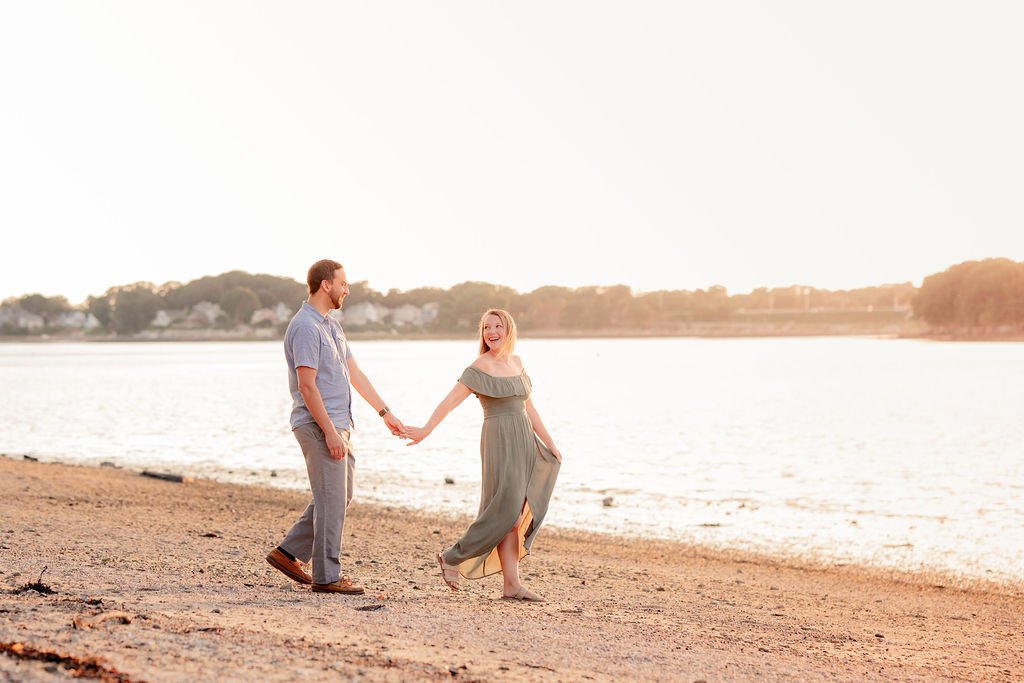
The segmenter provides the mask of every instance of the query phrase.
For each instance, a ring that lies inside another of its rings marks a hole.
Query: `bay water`
[[[534,402],[565,457],[547,524],[631,536],[673,539],[710,546],[910,570],[936,570],[970,577],[1012,582],[1024,581],[1024,343],[940,343],[917,340],[833,337],[726,339],[522,339],[517,347],[534,384]],[[303,459],[287,424],[290,406],[281,342],[0,343],[0,453],[52,461],[156,469],[228,481],[306,489]],[[443,513],[475,514],[479,493],[480,406],[472,396],[420,445],[410,447],[389,434],[375,413],[357,396],[355,400],[356,499]],[[352,341],[357,360],[396,414],[408,424],[421,425],[475,355],[475,341]]]

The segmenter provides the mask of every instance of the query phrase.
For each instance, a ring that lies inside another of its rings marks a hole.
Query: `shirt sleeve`
[[[320,336],[317,330],[313,329],[305,329],[300,331],[292,338],[292,354],[295,367],[309,367],[315,369],[319,367],[321,344]]]

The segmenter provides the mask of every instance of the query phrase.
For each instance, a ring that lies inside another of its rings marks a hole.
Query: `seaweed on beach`
[[[0,642],[0,653],[22,660],[38,661],[58,665],[77,678],[90,678],[109,683],[132,683],[129,675],[103,665],[100,661],[93,657],[78,657],[45,650],[36,649],[19,642]]]
[[[56,592],[49,585],[42,583],[42,576],[49,567],[45,565],[36,582],[27,583],[17,588],[12,592],[16,594],[30,591],[34,591],[46,595],[55,594]]]

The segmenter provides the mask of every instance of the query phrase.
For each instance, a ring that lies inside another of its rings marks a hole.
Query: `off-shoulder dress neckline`
[[[469,368],[495,379],[512,379],[516,378],[521,377],[525,374],[525,369],[521,370],[518,374],[514,375],[504,376],[494,375],[492,374],[470,365]]]

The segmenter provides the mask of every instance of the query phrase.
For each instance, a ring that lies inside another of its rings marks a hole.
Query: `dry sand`
[[[432,554],[455,539],[468,521],[358,503],[351,508],[344,544],[344,567],[369,590],[361,597],[315,594],[270,568],[263,559],[307,501],[298,492],[197,481],[171,484],[124,470],[37,463],[0,457],[0,652],[0,681],[66,680],[76,671],[124,681],[247,680],[644,680],[705,681],[1024,680],[1024,596],[1018,586],[965,586],[935,577],[887,574],[853,567],[801,566],[796,562],[720,553],[686,545],[544,529],[522,567],[529,586],[549,599],[544,605],[500,601],[500,577],[470,583],[456,595],[443,586]],[[18,589],[37,580],[41,578],[54,594]]]

